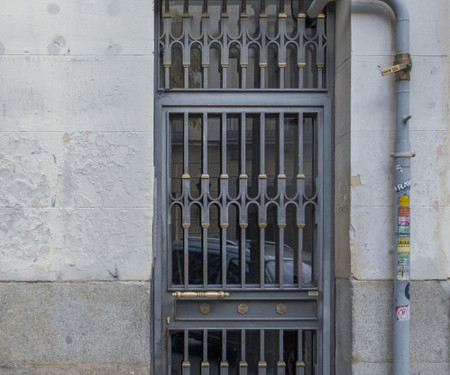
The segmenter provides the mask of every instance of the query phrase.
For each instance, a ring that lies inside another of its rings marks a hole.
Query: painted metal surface
[[[281,87],[252,87],[252,92],[242,85],[242,76],[237,75],[230,81],[241,82],[224,95],[224,85],[214,88],[208,86],[192,87],[186,77],[191,69],[185,59],[183,78],[177,88],[167,87],[161,90],[157,103],[158,113],[157,142],[159,214],[157,240],[161,249],[155,261],[155,331],[156,335],[155,371],[179,374],[263,374],[267,373],[308,374],[330,373],[332,316],[331,311],[331,141],[331,103],[329,93],[322,84],[329,79],[327,72],[319,90],[306,90],[298,84],[295,91]],[[165,45],[162,49],[163,82],[174,78],[166,54]],[[163,38],[174,31],[166,16],[161,23]],[[186,4],[183,3],[182,30],[189,30]],[[224,73],[234,74],[223,65],[219,81],[223,82]],[[165,15],[174,12],[162,7]],[[241,26],[245,22],[241,13],[239,17]],[[203,70],[202,86],[207,81]]]

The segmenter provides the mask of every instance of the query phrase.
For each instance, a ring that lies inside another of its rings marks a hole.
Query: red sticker
[[[408,207],[400,207],[398,210],[397,216],[409,216],[410,214],[410,208]]]
[[[409,305],[404,305],[402,306],[397,306],[396,309],[396,316],[398,321],[406,321],[410,319],[410,314]]]

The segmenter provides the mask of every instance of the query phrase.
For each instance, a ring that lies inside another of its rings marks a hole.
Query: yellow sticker
[[[409,205],[409,197],[406,195],[404,195],[399,198],[399,204],[403,207],[408,207]]]

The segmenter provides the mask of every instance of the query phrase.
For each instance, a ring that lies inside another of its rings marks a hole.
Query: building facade
[[[412,150],[410,192],[399,204],[409,212],[404,216],[395,211],[397,182],[393,176],[405,166],[394,162],[396,97],[395,74],[382,76],[381,71],[393,65],[396,48],[394,12],[382,2],[339,0],[328,4],[316,19],[305,16],[311,1],[220,1],[76,0],[44,2],[3,0],[0,15],[0,218],[0,374],[363,374],[392,374],[394,318],[411,322],[411,338],[399,346],[410,346],[410,374],[445,374],[450,372],[450,258],[448,226],[450,216],[448,131],[449,121],[449,1],[405,1],[409,14],[411,68],[409,132]],[[395,315],[393,279],[408,281],[406,315]],[[399,254],[410,259],[410,268],[399,261]]]

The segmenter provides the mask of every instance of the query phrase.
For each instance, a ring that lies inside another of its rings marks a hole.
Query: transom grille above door
[[[307,20],[305,12],[311,1],[277,0],[163,0],[160,18],[159,53],[159,90],[200,89],[327,89],[325,58],[327,53],[326,17],[323,13],[315,20]]]

